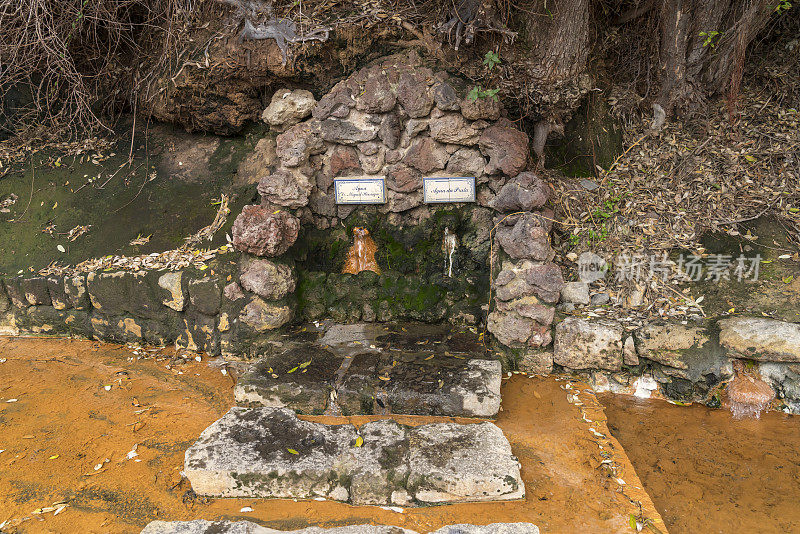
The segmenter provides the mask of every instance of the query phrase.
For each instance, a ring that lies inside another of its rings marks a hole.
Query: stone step
[[[320,497],[360,505],[422,506],[443,503],[492,501],[524,498],[524,486],[520,476],[519,464],[501,430],[490,422],[462,425],[454,423],[435,423],[414,427],[404,426],[389,420],[366,423],[358,429],[351,425],[326,425],[298,419],[293,411],[283,408],[249,408],[235,407],[202,433],[198,441],[186,451],[184,473],[197,494],[206,496],[311,499]]]
[[[142,530],[140,534],[304,534],[419,534],[415,531],[395,526],[380,526],[364,524],[330,528],[310,527],[292,531],[285,531],[268,528],[249,521],[215,521],[195,520],[186,522],[178,521],[171,522],[161,521],[154,521],[150,523]],[[539,534],[539,528],[530,523],[497,523],[481,526],[468,524],[448,525],[429,534]]]
[[[356,324],[329,329],[321,339],[294,344],[282,351],[276,351],[260,360],[238,380],[234,393],[238,405],[246,406],[287,407],[304,414],[360,415],[365,414],[398,414],[494,418],[500,409],[501,363],[496,360],[486,359],[485,353],[454,336],[440,336],[446,342],[439,342],[434,334],[399,332],[370,337]]]

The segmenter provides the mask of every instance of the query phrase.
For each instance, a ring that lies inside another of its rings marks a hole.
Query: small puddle
[[[735,420],[729,410],[711,409],[698,405],[683,407],[661,401],[602,393],[598,398],[605,407],[609,429],[621,443],[644,485],[672,534],[706,532],[800,532],[800,463],[800,418],[776,412],[763,413],[760,419]]]

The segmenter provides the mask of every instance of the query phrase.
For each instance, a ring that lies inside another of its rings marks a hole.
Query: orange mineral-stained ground
[[[397,511],[331,502],[245,499],[207,499],[194,495],[181,473],[184,452],[203,430],[232,406],[233,377],[192,354],[186,359],[171,349],[149,350],[79,340],[32,338],[0,338],[0,530],[6,533],[138,533],[150,520],[247,519],[276,529],[295,529],[311,525],[330,526],[365,523],[395,525],[426,533],[447,524],[531,521],[545,533],[631,533],[631,517],[651,520],[644,532],[667,532],[622,449],[606,429],[604,412],[587,386],[564,380],[515,376],[503,383],[503,409],[498,420],[521,464],[528,497],[517,502],[450,505]],[[338,418],[315,417],[319,421],[364,423],[368,417]],[[401,417],[400,422],[416,425],[435,418]]]

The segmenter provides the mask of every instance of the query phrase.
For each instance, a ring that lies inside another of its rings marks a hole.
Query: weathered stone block
[[[70,300],[73,308],[77,310],[86,310],[91,308],[91,304],[86,282],[86,274],[82,273],[75,273],[77,274],[67,275],[64,280],[65,292]]]
[[[411,428],[388,421],[379,421],[365,424],[357,431],[352,425],[326,425],[299,420],[291,410],[271,408],[232,408],[228,413],[204,431],[197,442],[186,452],[184,472],[197,494],[230,497],[309,498],[320,497],[354,503],[421,505],[455,502],[506,500],[524,498],[524,488],[519,471],[519,465],[500,429],[491,423],[460,425],[453,423],[437,423]]]
[[[181,330],[175,341],[176,348],[200,352],[205,352],[212,355],[219,355],[219,333],[216,327],[216,317],[205,315],[194,310],[190,310],[182,315],[182,321]]]
[[[719,321],[720,333],[719,339],[722,346],[731,351],[731,356],[762,361],[791,362],[800,362],[800,325],[766,318],[752,317],[734,317]]]
[[[246,290],[252,292],[268,300],[278,300],[294,292],[296,288],[296,280],[292,268],[287,265],[266,260],[252,259],[244,257],[240,263],[240,284]]]
[[[108,342],[125,343],[137,343],[142,341],[142,319],[138,319],[130,316],[111,316],[105,315],[94,310],[89,316],[89,321],[92,331],[92,337],[95,339]]]
[[[4,312],[9,309],[11,305],[11,301],[6,291],[4,283],[0,279],[0,313]]]
[[[115,272],[92,272],[87,275],[87,288],[92,306],[102,314],[107,316],[122,315],[132,315],[150,319],[157,319],[163,316],[166,311],[160,299],[153,288],[157,283],[155,272],[151,273],[144,271],[117,271]]]
[[[55,309],[60,310],[66,309],[72,307],[72,301],[68,296],[65,289],[65,282],[63,277],[59,276],[48,276],[47,279],[48,289],[52,305]]]
[[[584,319],[570,317],[557,324],[555,329],[554,362],[570,369],[594,369],[617,370],[621,369],[622,363],[622,338],[624,330],[618,323],[591,321]]]
[[[189,300],[193,308],[204,315],[211,316],[216,315],[220,309],[222,294],[222,289],[220,285],[220,281],[217,276],[210,275],[201,278],[197,278],[189,280],[188,287]]]
[[[320,414],[324,412],[334,386],[335,378],[344,358],[324,349],[307,347],[292,349],[275,356],[262,359],[253,365],[250,371],[240,377],[234,390],[234,397],[239,406],[259,406],[281,408],[286,407],[302,414]]]
[[[25,308],[31,305],[51,305],[46,279],[43,277],[36,277],[28,278],[20,276],[6,277],[3,281],[7,293],[12,303],[19,308]]]
[[[186,522],[178,521],[171,522],[159,521],[150,522],[140,534],[294,534],[419,534],[414,531],[394,526],[370,525],[353,525],[324,529],[317,527],[308,527],[303,529],[291,531],[276,530],[264,527],[248,521],[216,521],[195,520]],[[496,523],[482,526],[464,524],[444,526],[431,534],[539,534],[539,530],[535,525],[528,523]]]
[[[293,318],[293,310],[288,304],[280,302],[272,303],[266,302],[258,296],[253,296],[244,307],[238,317],[238,321],[252,330],[257,333],[262,333],[267,331],[276,329],[288,323]]]

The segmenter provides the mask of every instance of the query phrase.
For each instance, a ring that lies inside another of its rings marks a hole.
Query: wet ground
[[[619,444],[605,428],[603,412],[593,395],[583,386],[549,378],[513,377],[503,385],[503,410],[497,420],[521,463],[528,497],[524,501],[453,505],[395,511],[330,502],[244,499],[204,499],[195,497],[180,476],[184,452],[205,427],[222,415],[232,404],[233,379],[205,361],[176,362],[172,350],[149,353],[141,360],[128,347],[84,341],[0,338],[0,399],[0,524],[5,532],[36,532],[137,533],[150,520],[247,519],[278,529],[368,523],[396,525],[426,532],[447,524],[531,521],[545,532],[630,532],[630,516],[650,518],[661,533],[666,530]],[[330,423],[347,421],[359,424],[378,417],[335,418],[319,416],[308,419]],[[405,416],[396,418],[407,425],[455,419]],[[239,511],[250,506],[253,512]]]
[[[39,270],[56,261],[66,265],[108,255],[137,255],[173,249],[183,244],[183,240],[214,221],[221,193],[227,195],[232,216],[216,235],[211,247],[223,244],[235,217],[254,194],[254,187],[236,183],[236,170],[239,163],[255,142],[252,136],[234,139],[211,136],[194,136],[164,125],[138,125],[133,145],[128,131],[109,148],[69,157],[51,149],[36,152],[0,179],[0,203],[14,195],[17,200],[0,213],[0,242],[4,243],[4,253],[0,257],[0,274],[15,274],[20,270]]]
[[[800,532],[800,444],[800,417],[770,411],[759,419],[734,420],[728,410],[715,410],[699,405],[684,407],[657,400],[644,400],[633,397],[602,394],[600,399],[604,406],[612,433],[622,444],[672,534],[746,532],[773,533]]]

